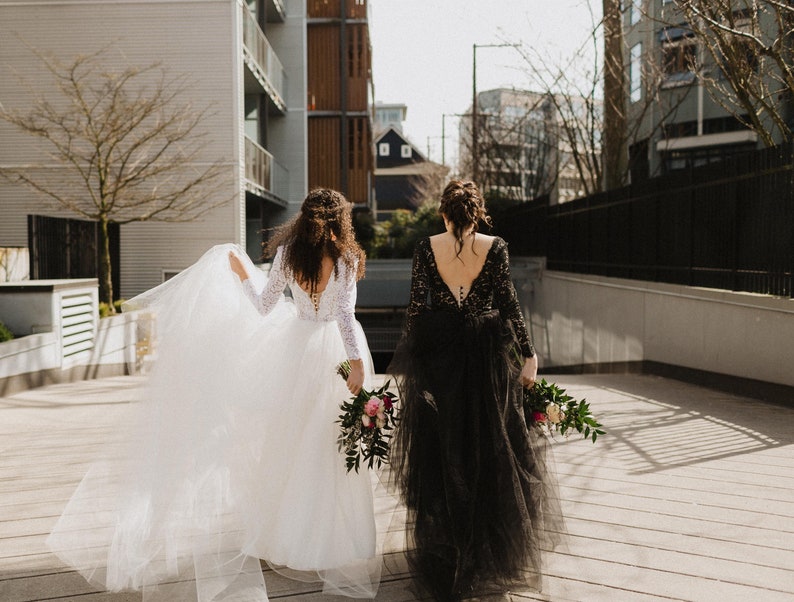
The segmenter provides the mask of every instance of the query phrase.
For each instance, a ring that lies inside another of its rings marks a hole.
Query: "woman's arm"
[[[510,277],[509,264],[509,257],[505,241],[499,240],[495,258],[494,281],[494,301],[503,319],[508,321],[512,324],[517,340],[521,354],[524,358],[524,363],[521,372],[520,379],[523,385],[532,386],[536,378],[538,366],[534,348],[529,337],[515,288]]]
[[[417,242],[414,250],[412,266],[411,284],[409,302],[406,312],[406,318],[405,327],[406,333],[410,333],[413,328],[416,318],[427,308],[427,299],[429,291],[426,256],[429,245],[429,239],[425,238]]]
[[[241,280],[244,292],[262,316],[269,315],[280,299],[287,283],[283,267],[282,254],[282,248],[279,247],[273,260],[266,284],[261,294],[257,294],[251,281],[240,259],[233,252],[229,253],[230,268]]]
[[[364,368],[361,350],[358,343],[355,319],[355,306],[357,293],[356,282],[357,264],[350,268],[342,261],[338,261],[338,275],[343,285],[336,302],[333,312],[339,328],[351,368],[347,381],[347,388],[356,396],[364,385]]]

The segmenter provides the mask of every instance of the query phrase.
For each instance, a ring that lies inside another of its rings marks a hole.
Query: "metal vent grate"
[[[92,296],[88,294],[77,294],[75,295],[64,295],[61,300],[61,329],[63,358],[73,360],[82,356],[89,355],[95,344],[95,326],[97,311]]]

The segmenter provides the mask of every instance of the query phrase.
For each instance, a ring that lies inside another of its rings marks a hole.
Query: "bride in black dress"
[[[408,512],[406,524],[408,561],[422,591],[443,602],[490,594],[504,594],[511,589],[540,589],[540,551],[554,545],[562,526],[556,489],[546,465],[547,443],[544,435],[527,426],[521,406],[521,388],[535,383],[537,362],[510,276],[506,241],[476,232],[479,222],[490,223],[481,194],[473,182],[453,180],[443,192],[440,208],[447,232],[419,240],[414,253],[411,290],[404,335],[389,368],[398,385],[404,409],[392,442],[391,471]]]

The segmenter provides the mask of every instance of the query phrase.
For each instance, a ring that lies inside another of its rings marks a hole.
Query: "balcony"
[[[267,0],[266,5],[266,13],[268,22],[277,22],[284,23],[286,16],[286,12],[284,4],[284,0]]]
[[[243,14],[243,48],[244,60],[248,70],[246,74],[246,91],[253,87],[261,89],[270,97],[276,109],[282,113],[286,112],[286,74],[282,64],[247,6],[242,5],[241,9]]]
[[[285,206],[289,191],[288,184],[288,170],[276,161],[272,155],[253,140],[246,136],[245,141],[245,187],[247,191]]]

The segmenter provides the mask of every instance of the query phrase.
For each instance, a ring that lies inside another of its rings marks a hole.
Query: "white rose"
[[[559,422],[564,418],[564,414],[561,410],[560,406],[553,403],[549,403],[546,408],[545,412],[549,421],[555,424],[561,423]]]

